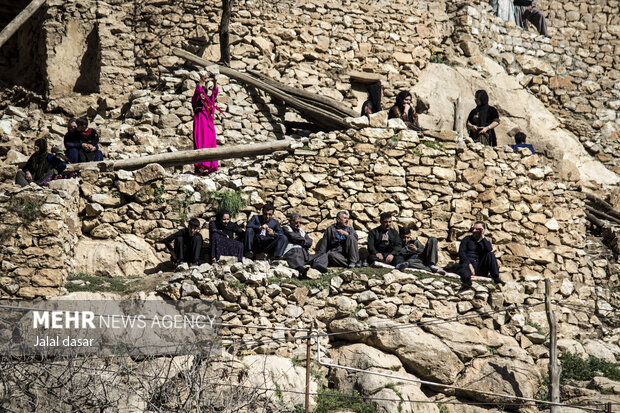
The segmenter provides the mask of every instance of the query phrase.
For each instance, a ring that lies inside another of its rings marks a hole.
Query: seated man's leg
[[[315,254],[311,256],[310,255],[310,259],[312,267],[322,273],[323,273],[327,272],[328,262],[328,254],[324,253],[322,254]]]
[[[545,36],[548,36],[548,31],[545,17],[543,13],[535,7],[527,14],[527,19],[535,26],[539,33]]]
[[[253,253],[254,244],[256,240],[255,237],[255,232],[253,228],[247,228],[245,232],[244,239],[244,249],[246,254]]]
[[[493,252],[489,252],[482,257],[478,264],[476,268],[476,275],[485,276],[490,276],[493,280],[499,279],[499,268],[497,260],[495,255]]]
[[[306,260],[304,256],[304,251],[300,248],[293,248],[284,254],[282,258],[286,260],[289,267],[294,269],[298,269],[306,264]]]
[[[471,278],[472,274],[468,264],[462,263],[461,263],[455,268],[455,272],[460,276],[463,285],[466,285],[471,286],[472,283]]]
[[[184,262],[186,257],[185,253],[187,249],[187,247],[183,244],[185,244],[183,236],[179,236],[174,239],[173,246],[174,252],[176,256],[176,262]]]
[[[333,249],[328,251],[326,255],[328,259],[329,266],[342,267],[347,267],[348,263],[348,258],[344,255],[341,247],[337,247],[339,248]]]
[[[437,264],[438,258],[438,240],[434,237],[429,237],[426,245],[423,245],[416,239],[415,244],[418,249],[418,256],[426,266],[433,266]]]
[[[196,233],[191,239],[186,251],[186,258],[187,262],[192,263],[197,263],[200,259],[203,241],[203,237],[200,233]]]
[[[274,259],[277,259],[281,258],[288,243],[288,238],[283,234],[279,235],[276,235],[275,242],[274,250],[273,251]]]
[[[343,250],[343,254],[348,260],[348,264],[353,264],[357,263],[360,259],[359,251],[358,240],[353,237],[349,236],[345,239]]]

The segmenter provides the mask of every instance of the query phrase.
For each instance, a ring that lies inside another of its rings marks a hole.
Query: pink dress
[[[201,86],[197,84],[192,100],[192,105],[194,109],[193,134],[194,140],[194,149],[213,148],[217,147],[217,140],[214,123],[214,117],[216,108],[215,103],[219,90],[217,87],[213,89],[210,98]],[[218,161],[209,161],[209,162],[194,163],[196,172],[215,172],[218,168]]]

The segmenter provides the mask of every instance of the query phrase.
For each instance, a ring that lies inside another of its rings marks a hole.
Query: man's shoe
[[[319,265],[312,267],[321,273],[323,274],[327,273],[328,269],[325,267]]]
[[[191,264],[188,266],[193,267],[198,267],[199,265],[199,264],[196,260],[196,262],[189,263]]]
[[[408,262],[403,262],[401,263],[397,265],[396,264],[396,269],[398,270],[402,270],[408,267],[409,266]]]
[[[358,266],[357,263],[350,263],[349,265],[348,263],[348,268],[354,268]]]
[[[306,278],[308,270],[309,269],[302,266],[298,267],[296,269],[299,273],[299,279]]]
[[[244,256],[245,257],[249,259],[253,259],[254,257],[254,252],[250,251],[249,251],[245,253]]]
[[[435,265],[431,265],[430,268],[433,273],[436,273],[440,275],[445,275],[446,273],[446,271],[439,267]]]
[[[498,277],[494,277],[493,279],[492,277],[493,282],[498,285],[503,285],[507,284]]]

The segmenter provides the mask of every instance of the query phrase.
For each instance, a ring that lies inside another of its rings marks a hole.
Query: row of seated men
[[[438,240],[431,236],[425,245],[412,237],[410,228],[400,227],[398,231],[392,226],[392,214],[386,213],[380,214],[380,225],[370,231],[368,235],[367,248],[359,249],[357,232],[348,224],[349,214],[345,211],[338,212],[335,222],[326,229],[314,255],[308,251],[314,242],[301,227],[302,216],[295,212],[291,213],[288,225],[282,226],[274,217],[275,207],[269,203],[262,207],[262,214],[252,216],[244,230],[230,220],[231,214],[225,211],[218,212],[215,220],[209,223],[211,257],[213,264],[222,256],[235,256],[241,262],[243,257],[254,258],[261,254],[271,254],[274,260],[285,260],[290,267],[299,271],[301,277],[306,276],[309,267],[323,273],[327,272],[327,267],[349,267],[364,266],[368,264],[378,266],[393,266],[398,269],[411,268],[446,274],[444,270],[438,267]],[[491,277],[497,284],[503,284],[499,277],[499,267],[490,242],[485,237],[485,224],[477,221],[472,228],[472,233],[462,240],[459,249],[459,264],[452,269],[460,276],[464,286],[471,286],[471,276]],[[199,231],[201,222],[194,218],[189,221],[188,228],[179,230],[162,241],[170,252],[173,263],[186,262],[197,266],[200,259],[203,239]],[[368,258],[360,259],[365,254]]]

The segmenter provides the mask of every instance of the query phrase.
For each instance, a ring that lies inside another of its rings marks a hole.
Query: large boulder
[[[292,361],[288,358],[272,355],[250,355],[243,358],[243,363],[248,369],[248,379],[252,385],[261,388],[279,389],[295,391],[296,393],[286,391],[281,393],[269,391],[265,394],[266,398],[272,400],[279,398],[283,405],[291,409],[298,404],[304,404],[305,398],[305,385],[306,369],[298,366],[293,365]],[[315,379],[311,377],[310,384],[310,393],[317,393],[318,385]],[[316,404],[315,397],[311,395],[310,400],[310,408],[313,409]]]
[[[381,413],[402,412],[424,412],[433,413],[438,412],[437,405],[430,403],[409,403],[408,400],[425,401],[430,401],[420,388],[420,384],[416,382],[418,378],[406,372],[398,357],[384,353],[377,349],[361,343],[347,345],[332,350],[330,354],[335,363],[340,365],[366,371],[364,373],[343,369],[333,368],[331,377],[334,383],[339,390],[346,393],[351,393],[355,390],[359,391],[362,396],[374,399],[385,399],[373,401],[376,410]],[[390,378],[379,374],[388,374],[396,377]]]
[[[538,390],[541,378],[534,365],[512,359],[494,357],[492,358],[480,358],[473,360],[456,383],[458,387],[472,390],[458,390],[458,394],[483,402],[491,403],[509,400],[500,395],[508,395],[529,398],[533,398]]]
[[[143,239],[131,234],[125,234],[120,236],[118,240],[96,240],[85,238],[79,240],[75,249],[75,271],[90,274],[115,277],[120,276],[143,275],[146,269],[154,267],[160,262],[151,246]]]

